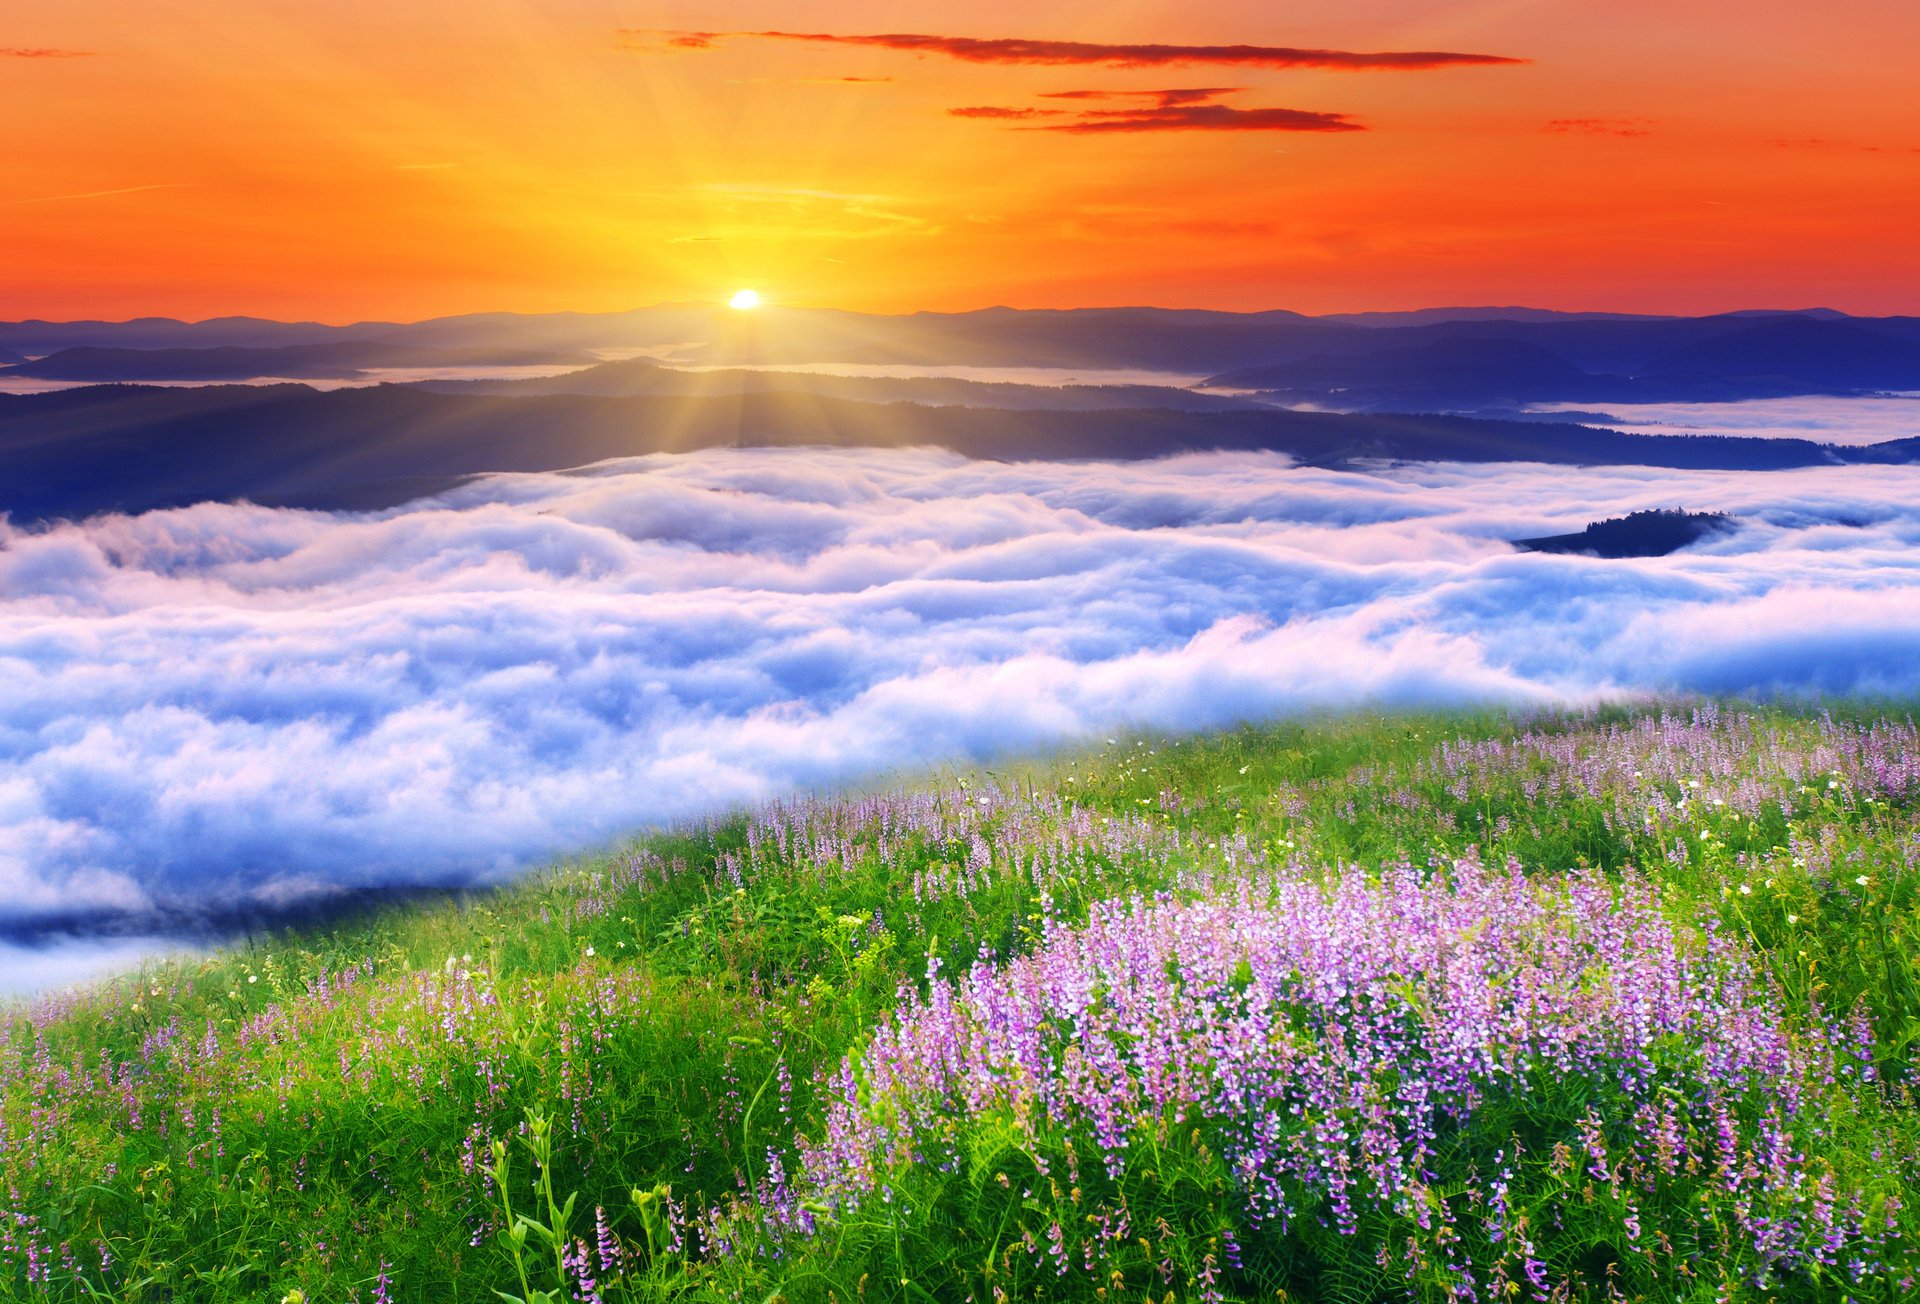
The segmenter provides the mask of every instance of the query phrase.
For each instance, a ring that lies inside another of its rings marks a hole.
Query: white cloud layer
[[[1803,396],[1716,402],[1632,404],[1554,403],[1531,405],[1538,412],[1587,412],[1603,408],[1606,421],[1591,421],[1625,433],[1662,435],[1685,434],[1770,438],[1790,438],[1846,446],[1863,446],[1920,436],[1920,394],[1867,397]]]
[[[1771,474],[1432,465],[1367,474],[1299,469],[1274,456],[1215,454],[1136,464],[987,464],[935,452],[725,450],[609,463],[582,474],[497,476],[439,498],[378,514],[323,514],[221,504],[23,532],[0,526],[0,925],[69,914],[283,902],[334,889],[489,880],[553,853],[595,845],[648,822],[943,759],[984,757],[1123,727],[1183,729],[1332,704],[1568,701],[1636,690],[1920,692],[1920,468],[1839,468]],[[1668,558],[1628,561],[1515,553],[1503,539],[1575,530],[1601,516],[1668,505],[1736,512],[1746,528]]]

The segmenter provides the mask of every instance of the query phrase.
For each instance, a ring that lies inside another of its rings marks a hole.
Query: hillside
[[[1693,513],[1677,510],[1651,510],[1591,523],[1579,532],[1515,540],[1516,546],[1528,551],[1558,553],[1582,553],[1608,558],[1664,556],[1711,536],[1737,528],[1737,522],[1721,513]]]
[[[1214,375],[1207,385],[1331,404],[1350,410],[1412,411],[1490,408],[1528,402],[1623,403],[1714,402],[1801,395],[1850,395],[1920,387],[1920,347],[1899,319],[1868,323],[1804,315],[1764,316],[1732,315],[1715,319],[1466,321],[1370,330],[1371,347],[1292,358]]]
[[[1736,382],[1765,383],[1836,389],[1901,389],[1920,385],[1920,344],[1846,322],[1787,318],[1687,346],[1652,362],[1646,371],[1651,375],[1719,377]]]
[[[443,361],[379,361],[359,366],[441,366],[557,358],[586,367],[601,357],[653,354],[684,364],[746,368],[816,364],[1156,371],[1366,411],[1480,410],[1515,402],[1665,402],[1844,394],[1920,388],[1920,318],[1851,318],[1827,311],[1730,313],[1688,318],[1512,309],[1454,309],[1317,318],[1283,310],[1244,313],[1135,307],[1032,310],[996,307],[964,312],[885,315],[773,305],[744,314],[715,304],[682,303],[612,313],[474,314],[409,323],[365,322],[333,326],[226,317],[198,323],[149,318],[127,322],[0,322],[0,350],[48,356],[18,374],[100,381],[292,378],[342,374],[328,354],[441,357]]]
[[[1249,389],[1321,396],[1361,393],[1371,402],[1396,401],[1431,404],[1500,402],[1517,403],[1560,398],[1590,378],[1566,359],[1538,345],[1519,340],[1442,338],[1417,344],[1352,355],[1316,355],[1295,361],[1232,372],[1210,379],[1209,384],[1232,389]]]
[[[1920,1266],[1920,1133],[1909,1090],[1920,1017],[1920,734],[1904,712],[1691,707],[1569,715],[1371,715],[1181,739],[1121,738],[1042,760],[864,792],[799,799],[658,833],[511,889],[293,931],[6,1012],[0,1030],[0,1292],[31,1298],[157,1300],[1171,1299],[1323,1301],[1478,1298],[1799,1300],[1900,1298]]]
[[[356,376],[370,369],[481,366],[591,366],[596,360],[593,355],[575,352],[503,347],[467,349],[438,349],[353,340],[328,343],[259,348],[239,347],[136,349],[76,346],[13,367],[9,373],[40,379],[87,381],[212,381],[260,378],[335,378]]]
[[[1766,470],[1854,463],[1907,463],[1920,455],[1914,439],[1845,449],[1794,439],[1630,435],[1570,424],[1384,414],[1354,415],[1259,408],[1198,411],[1146,408],[1047,410],[866,402],[805,391],[795,392],[501,396],[400,386],[321,392],[299,385],[225,386],[184,389],[102,386],[36,395],[0,395],[0,510],[26,521],[244,498],[257,502],[338,509],[387,507],[486,472],[561,470],[615,457],[729,446],[943,447],[981,459],[1142,459],[1195,450],[1261,450],[1286,454],[1304,463],[1336,467],[1364,459],[1508,462]]]
[[[1077,411],[1127,409],[1165,409],[1179,411],[1245,410],[1265,406],[1249,400],[1164,385],[1095,383],[1035,384],[984,381],[940,376],[849,376],[791,371],[730,368],[702,371],[675,369],[642,357],[604,363],[556,376],[513,379],[439,380],[419,382],[420,387],[447,394],[510,396],[568,395],[709,397],[755,393],[802,395],[864,403],[907,403],[1035,411]]]

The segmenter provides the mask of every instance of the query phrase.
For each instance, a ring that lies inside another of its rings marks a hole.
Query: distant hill
[[[1849,322],[1794,317],[1766,322],[1728,335],[1695,343],[1655,360],[1645,371],[1651,377],[1711,377],[1725,381],[1799,385],[1837,390],[1920,389],[1920,344]]]
[[[647,349],[684,348],[688,359],[710,363],[837,362],[1152,368],[1200,373],[1256,363],[1300,341],[1356,330],[1289,312],[1239,313],[1147,308],[1052,310],[992,308],[962,313],[918,313],[896,316],[770,306],[746,314],[712,304],[670,304],[623,313],[476,314],[411,323],[287,324],[235,318],[197,324],[151,318],[127,323],[0,323],[0,346],[37,355],[74,347],[273,347],[364,339],[427,348]]]
[[[77,347],[136,348],[274,347],[349,338],[369,338],[401,327],[400,323],[366,323],[350,328],[310,322],[288,323],[248,317],[227,317],[194,322],[165,318],[142,318],[119,322],[87,320],[64,322],[30,320],[0,324],[0,345],[19,353],[39,355]]]
[[[1845,395],[1920,387],[1920,342],[1905,339],[1902,319],[1871,323],[1792,316],[1742,317],[1644,322],[1452,323],[1415,330],[1370,332],[1374,339],[1418,337],[1419,342],[1338,355],[1321,354],[1213,375],[1204,384],[1359,410],[1419,411],[1495,408],[1525,402],[1595,403],[1706,402],[1813,394]],[[1648,344],[1671,345],[1649,355]]]
[[[31,395],[0,395],[0,509],[23,521],[232,499],[342,509],[389,506],[485,472],[561,470],[612,458],[717,446],[942,446],[972,457],[999,459],[1138,459],[1196,450],[1267,450],[1316,465],[1341,466],[1365,459],[1631,465],[1760,470],[1836,464],[1920,462],[1920,438],[1862,448],[1836,448],[1799,440],[1629,435],[1574,425],[1426,416],[1350,415],[1265,409],[1202,412],[1144,409],[1042,411],[856,402],[813,394],[751,393],[701,397],[556,395],[513,397],[453,394],[395,385],[326,392],[290,385],[186,388],[102,386]]]
[[[1364,391],[1370,401],[1399,397],[1426,402],[1532,401],[1556,396],[1588,379],[1586,372],[1539,345],[1510,339],[1440,338],[1413,345],[1348,356],[1317,355],[1295,361],[1231,372],[1208,379],[1208,386],[1332,397],[1349,391]]]
[[[233,347],[138,349],[86,346],[69,348],[31,362],[22,361],[9,373],[50,380],[110,381],[177,380],[213,381],[279,377],[292,379],[353,377],[371,369],[397,369],[519,365],[588,366],[598,361],[592,354],[496,346],[464,349],[431,349],[371,341],[341,341],[266,348]]]
[[[469,360],[643,353],[685,363],[750,370],[805,363],[1067,368],[1096,384],[1102,369],[1146,370],[1195,379],[1310,364],[1268,380],[1290,400],[1363,410],[1484,410],[1529,401],[1594,403],[1725,400],[1805,394],[1846,394],[1920,386],[1920,317],[1847,318],[1821,308],[1802,313],[1744,312],[1683,319],[1511,308],[1460,308],[1314,318],[1284,311],[1241,313],[1135,307],[1059,310],[989,309],[890,316],[774,305],[745,313],[710,304],[670,304],[620,313],[476,314],[411,323],[278,323],[238,317],[197,323],[150,319],[124,323],[0,323],[0,347],[16,354],[62,355],[73,350],[193,350],[196,357],[123,359],[87,354],[34,364],[77,379],[131,379],[135,363],[155,379],[229,379],[336,374],[343,363],[315,348],[464,351]],[[364,366],[418,366],[392,351]],[[288,350],[209,357],[207,350]],[[1571,367],[1549,375],[1543,353]],[[1335,359],[1371,359],[1343,369]]]
[[[1738,527],[1733,517],[1718,513],[1696,513],[1677,510],[1649,510],[1592,523],[1577,533],[1516,540],[1514,545],[1526,551],[1569,554],[1587,554],[1611,559],[1664,556],[1715,534],[1727,532]]]
[[[1399,311],[1382,311],[1330,314],[1322,316],[1319,320],[1373,328],[1457,322],[1501,321],[1505,322],[1634,321],[1674,320],[1661,315],[1600,312],[1572,312],[1517,306],[1501,307],[1444,307]]]
[[[1848,320],[1850,315],[1839,310],[1822,307],[1795,309],[1745,309],[1728,312],[1720,315],[1731,318],[1743,318],[1789,316],[1796,316],[1827,320]]]
[[[453,380],[420,382],[424,387],[450,394],[525,396],[563,394],[615,396],[668,395],[693,397],[763,393],[806,394],[867,403],[912,403],[941,406],[955,405],[1024,410],[1084,410],[1126,408],[1159,408],[1188,411],[1221,411],[1268,405],[1171,386],[1126,385],[1033,385],[926,376],[892,377],[845,376],[773,370],[730,369],[697,371],[668,368],[643,357],[608,363],[551,377],[504,380]]]

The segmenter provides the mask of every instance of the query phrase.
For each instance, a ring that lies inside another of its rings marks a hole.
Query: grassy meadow
[[[1907,708],[1688,704],[1572,715],[1360,714],[1176,739],[1130,735],[1043,760],[780,804],[658,834],[496,892],[281,936],[0,1011],[0,1298],[135,1301],[1037,1300],[1860,1300],[1920,1299],[1920,1121],[1911,1090],[1920,1040],[1920,739]]]

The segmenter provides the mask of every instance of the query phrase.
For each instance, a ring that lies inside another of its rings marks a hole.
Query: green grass
[[[1519,719],[1501,713],[1345,716],[1178,739],[1138,737],[989,771],[946,773],[919,784],[949,837],[873,825],[830,803],[793,816],[786,846],[745,815],[655,836],[465,902],[406,908],[171,963],[0,1018],[0,1297],[125,1300],[487,1300],[565,1290],[559,1252],[576,1237],[595,1242],[597,1209],[636,1267],[612,1298],[925,1298],[913,1280],[985,1217],[1024,1227],[998,1184],[928,1195],[919,1215],[837,1228],[770,1258],[736,1209],[822,1120],[821,1083],[928,974],[1021,955],[1104,899],[1165,891],[1189,899],[1262,872],[1427,864],[1474,852],[1546,875],[1583,867],[1651,876],[1671,917],[1737,937],[1806,1026],[1861,1009],[1871,1016],[1880,1089],[1835,1099],[1860,1150],[1835,1162],[1865,1183],[1920,1179],[1920,1133],[1908,1088],[1920,1017],[1920,795],[1860,783],[1833,742],[1905,709],[1859,706],[1833,724],[1806,710],[1725,706],[1673,746],[1609,745],[1606,731],[1645,719],[1639,712]],[[979,1276],[979,1297],[1193,1298],[1235,1224],[1230,1175],[1200,1138],[1152,1168],[1150,1197],[1175,1214],[1125,1282]],[[1220,1282],[1227,1297],[1380,1298],[1339,1246],[1268,1254],[1241,1228],[1254,1267]],[[1859,1289],[1808,1280],[1734,1284],[1726,1299],[1911,1299],[1894,1274]],[[743,1250],[730,1257],[662,1211],[742,1229]],[[1913,1263],[1914,1214],[1897,1210],[1888,1262]],[[1595,1298],[1605,1290],[1609,1250],[1593,1259]],[[1006,1170],[989,1137],[981,1173]]]

